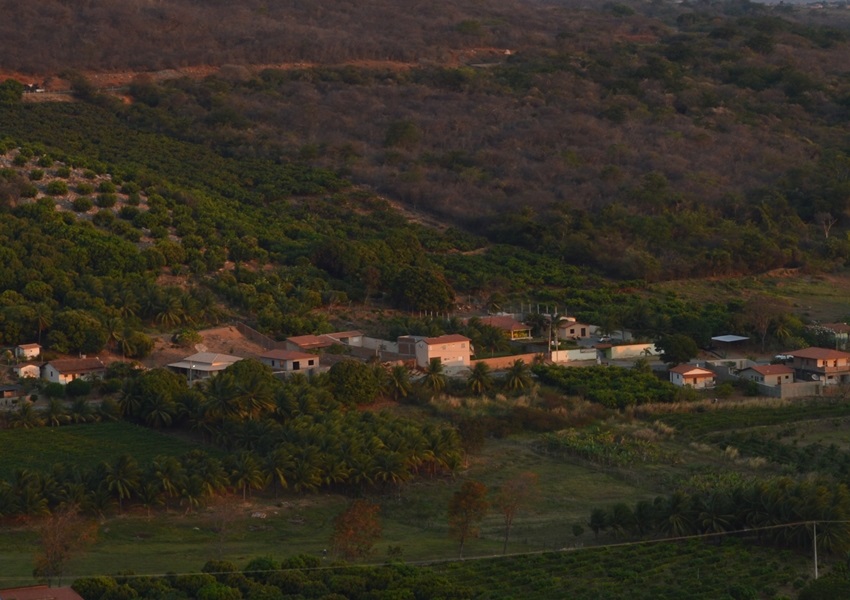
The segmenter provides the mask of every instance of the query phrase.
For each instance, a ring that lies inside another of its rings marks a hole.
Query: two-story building
[[[825,385],[830,385],[844,383],[850,383],[850,353],[830,349],[814,347],[784,353],[793,359],[791,366],[794,370],[797,379],[803,381],[818,381]]]
[[[438,359],[445,367],[470,366],[471,347],[469,338],[458,334],[451,334],[435,337],[420,338],[415,345],[416,364],[420,367],[427,367],[434,358]]]

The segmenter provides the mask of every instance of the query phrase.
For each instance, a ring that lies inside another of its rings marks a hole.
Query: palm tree
[[[240,412],[240,408],[236,398],[236,385],[229,373],[220,373],[207,381],[203,389],[206,399],[203,405],[205,420],[215,422],[238,416]]]
[[[150,469],[150,480],[159,487],[166,499],[166,508],[168,508],[168,501],[178,496],[185,482],[186,476],[183,466],[178,459],[172,456],[158,456],[153,459]]]
[[[9,424],[11,428],[29,429],[43,425],[43,420],[41,416],[35,409],[31,402],[24,401],[20,406],[18,410],[13,412],[8,415]]]
[[[177,411],[177,405],[161,393],[153,393],[144,404],[141,411],[141,417],[148,426],[157,429],[170,426]]]
[[[425,371],[425,375],[422,380],[422,385],[436,395],[443,391],[446,386],[446,377],[442,363],[439,358],[432,358],[428,366]]]
[[[53,321],[53,311],[49,305],[43,302],[34,305],[33,307],[38,336],[38,343],[41,344],[42,335],[43,331],[51,326]]]
[[[265,476],[254,453],[246,450],[240,452],[233,456],[230,465],[230,479],[233,486],[242,491],[243,500],[247,500],[247,494],[249,489],[262,489],[265,485]]]
[[[395,400],[398,401],[408,396],[412,390],[412,386],[408,369],[402,365],[394,365],[388,372],[385,381],[385,389],[387,394]]]
[[[274,488],[275,497],[277,497],[278,485],[283,488],[288,487],[288,478],[294,467],[291,449],[285,446],[280,446],[265,457],[265,464]]]
[[[156,311],[155,320],[161,325],[165,327],[176,327],[184,320],[185,314],[180,295],[178,292],[169,292],[161,297],[156,307]]]
[[[532,385],[532,378],[530,370],[527,364],[522,359],[518,359],[513,362],[506,375],[505,380],[505,384],[507,389],[513,392],[517,392],[526,389]]]
[[[112,343],[116,350],[121,349],[123,350],[122,340],[124,339],[124,332],[125,326],[123,320],[117,316],[110,316],[103,320],[103,327],[107,334],[107,344]],[[122,352],[122,359],[124,356],[124,352]]]
[[[128,455],[121,455],[114,463],[105,465],[105,479],[106,489],[117,498],[119,505],[119,510],[123,510],[123,501],[129,498],[134,494],[140,483],[140,472],[136,460]]]
[[[475,394],[481,395],[489,389],[492,385],[492,379],[489,365],[484,362],[480,361],[476,362],[470,373],[467,383],[468,388]]]
[[[67,411],[64,402],[58,398],[51,398],[48,403],[48,405],[41,413],[44,420],[48,426],[53,427],[59,426],[65,423],[68,419]]]
[[[74,423],[87,423],[93,421],[95,417],[94,411],[91,405],[85,397],[76,397],[73,401],[70,410],[70,420]]]

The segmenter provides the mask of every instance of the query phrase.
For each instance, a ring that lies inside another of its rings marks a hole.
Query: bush
[[[93,217],[91,222],[100,227],[109,227],[115,219],[115,215],[108,209],[99,210]]]
[[[19,154],[14,157],[13,161],[13,165],[18,166],[23,166],[27,164],[29,159],[22,154]]]
[[[94,193],[95,188],[91,183],[87,183],[79,183],[75,188],[77,193],[83,195],[88,195]]]
[[[53,166],[54,162],[52,158],[47,155],[44,155],[38,159],[37,163],[39,167],[47,168]]]
[[[75,379],[67,384],[65,387],[65,391],[69,397],[76,397],[85,396],[91,393],[92,387],[92,381],[81,379]]]
[[[75,199],[72,203],[73,209],[77,212],[87,212],[92,208],[94,204],[91,198],[83,196]]]
[[[111,208],[116,204],[117,200],[117,196],[112,193],[102,193],[97,196],[97,205],[102,208]]]
[[[114,194],[116,191],[116,186],[112,181],[106,180],[101,182],[98,186],[98,192],[106,194]]]
[[[71,173],[71,169],[66,166],[64,166],[57,169],[56,174],[57,176],[62,178],[66,178],[70,177]]]
[[[29,172],[29,179],[33,181],[39,181],[43,179],[44,175],[44,171],[41,169],[35,169]]]
[[[42,389],[44,395],[49,398],[60,398],[64,397],[66,391],[65,386],[59,383],[55,382],[51,382],[44,386],[43,391]]]
[[[53,180],[47,184],[46,189],[47,194],[55,196],[62,196],[68,194],[68,187],[66,182],[57,180]]]

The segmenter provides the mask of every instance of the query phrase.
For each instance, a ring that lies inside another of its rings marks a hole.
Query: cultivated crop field
[[[110,461],[124,454],[135,456],[142,465],[159,455],[179,456],[199,447],[197,443],[124,422],[110,422],[58,427],[39,427],[31,429],[0,429],[0,446],[2,453],[0,464],[0,479],[12,480],[17,470],[24,469],[49,472],[54,464],[72,465],[84,470],[95,467],[104,461]],[[204,450],[211,454],[219,453],[213,448],[204,446]]]

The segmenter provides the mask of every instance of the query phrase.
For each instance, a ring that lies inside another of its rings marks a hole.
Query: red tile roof
[[[509,332],[530,330],[532,327],[519,322],[512,317],[508,316],[497,316],[491,316],[481,317],[480,320],[483,324],[498,328]]]
[[[669,371],[678,374],[699,377],[713,377],[714,373],[713,372],[695,365],[683,364],[669,369]]]
[[[55,587],[51,588],[46,585],[37,585],[27,587],[0,589],[0,599],[5,600],[84,600],[71,587]]]
[[[794,374],[794,369],[784,365],[780,365],[758,365],[742,370],[752,370],[764,376],[775,375],[790,374]]]
[[[424,342],[428,345],[446,344],[451,343],[463,342],[467,342],[472,341],[466,337],[459,334],[450,334],[437,337],[424,338]]]
[[[106,368],[102,361],[99,358],[94,357],[90,358],[57,359],[47,363],[52,366],[58,373],[65,374],[78,374],[95,372],[103,370]]]
[[[788,352],[786,352],[786,355],[794,357],[804,358],[817,360],[836,359],[850,359],[850,353],[829,349],[817,347],[810,347],[805,349]]]
[[[318,358],[318,355],[294,351],[279,349],[271,350],[261,355],[260,358],[276,359],[281,360],[291,360],[314,359]]]

